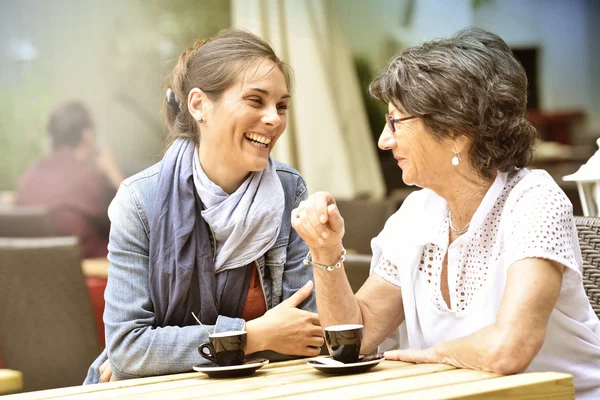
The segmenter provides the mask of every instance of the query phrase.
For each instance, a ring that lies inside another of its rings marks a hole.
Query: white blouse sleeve
[[[579,249],[575,230],[572,204],[566,196],[554,182],[543,182],[532,186],[522,191],[511,209],[507,210],[509,214],[508,225],[505,231],[505,262],[506,268],[515,262],[527,258],[543,258],[557,262],[581,275],[580,267],[577,262],[576,253]]]
[[[376,274],[388,282],[398,287],[401,287],[398,268],[397,266],[388,260],[383,257],[379,257],[376,263],[372,268],[371,272]]]
[[[412,193],[405,199],[400,209],[387,220],[383,230],[371,241],[372,255],[370,274],[374,273],[397,287],[401,287],[401,280],[398,267],[406,264],[404,258],[405,254],[400,249],[399,243],[402,243],[404,236],[413,234],[415,226],[420,226],[414,221],[421,213],[424,204],[430,191],[420,190]]]

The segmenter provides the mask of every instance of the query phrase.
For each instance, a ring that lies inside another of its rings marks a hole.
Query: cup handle
[[[216,364],[217,362],[215,355],[214,357],[215,352],[213,346],[209,343],[202,343],[198,348],[198,353],[204,358]]]

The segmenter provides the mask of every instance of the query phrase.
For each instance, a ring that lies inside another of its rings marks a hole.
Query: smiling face
[[[382,150],[391,150],[399,165],[402,170],[402,178],[405,184],[426,188],[435,189],[446,182],[446,178],[453,172],[451,162],[456,144],[450,141],[439,142],[430,134],[422,119],[416,118],[395,124],[396,133],[392,133],[386,124],[379,138],[378,145]],[[393,118],[403,118],[411,116],[397,109],[393,104],[389,102],[388,109]]]
[[[258,60],[248,66],[245,74],[241,72],[239,80],[226,89],[217,101],[212,101],[198,89],[193,89],[190,93],[189,101],[202,117],[203,121],[200,125],[200,145],[199,154],[202,167],[211,180],[223,187],[229,184],[216,181],[229,178],[243,180],[251,172],[264,170],[268,163],[268,157],[278,139],[286,128],[289,97],[285,76],[277,65],[269,60]]]

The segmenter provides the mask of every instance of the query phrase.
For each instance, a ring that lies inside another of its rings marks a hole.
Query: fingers
[[[343,233],[344,229],[344,221],[338,209],[336,204],[332,204],[327,207],[327,211],[329,223],[330,228],[335,232],[339,233]]]
[[[116,376],[111,374],[110,380],[109,381],[111,382],[118,381],[118,377],[117,379]]]
[[[295,229],[302,228],[309,236],[311,238],[320,245],[323,245],[330,234],[327,224],[319,219],[324,216],[326,222],[326,201],[323,196],[315,194],[300,203],[294,218],[296,224],[294,225]]]
[[[318,348],[322,347],[325,342],[324,343],[324,339],[321,335],[321,337],[316,336],[312,336],[312,337],[308,339],[308,341],[307,345],[313,347],[318,347]]]
[[[294,355],[309,357],[315,357],[319,355],[320,353],[320,347],[322,346],[317,347],[313,347],[305,346],[307,347],[300,348],[298,352],[298,354],[291,354]]]
[[[317,313],[310,313],[310,322],[314,325],[320,328],[321,324]]]
[[[287,299],[280,304],[285,304],[290,307],[297,307],[303,301],[311,295],[314,285],[311,279],[306,284]]]
[[[430,359],[427,354],[426,351],[417,349],[408,349],[404,350],[387,351],[384,354],[385,359],[390,360],[402,361],[416,363],[430,363],[435,361]]]
[[[103,374],[109,364],[108,358],[105,362],[103,362],[99,369],[100,374]]]
[[[104,364],[103,362],[103,366],[105,366],[104,370],[101,374],[100,378],[100,382],[104,383],[110,381],[112,377],[112,370],[110,365],[107,360]]]

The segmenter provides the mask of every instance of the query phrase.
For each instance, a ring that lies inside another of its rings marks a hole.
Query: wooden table
[[[325,375],[306,364],[306,359],[268,364],[250,377],[229,379],[211,379],[200,373],[188,373],[50,390],[7,396],[2,399],[110,399],[114,398],[125,399],[180,399],[199,398],[203,400],[215,398],[248,399],[288,398],[327,399],[365,398],[424,399],[501,399],[508,398],[547,399],[574,399],[573,381],[571,375],[559,373],[535,373],[504,376],[478,371],[457,369],[451,366],[438,364],[425,364],[417,365],[401,362],[383,361],[369,372],[355,375],[337,376]]]
[[[0,394],[10,393],[20,391],[23,386],[23,377],[20,371],[5,369],[0,369]]]
[[[90,259],[82,259],[82,270],[85,277],[102,278],[106,279],[108,275],[109,261],[105,258],[94,258]]]

